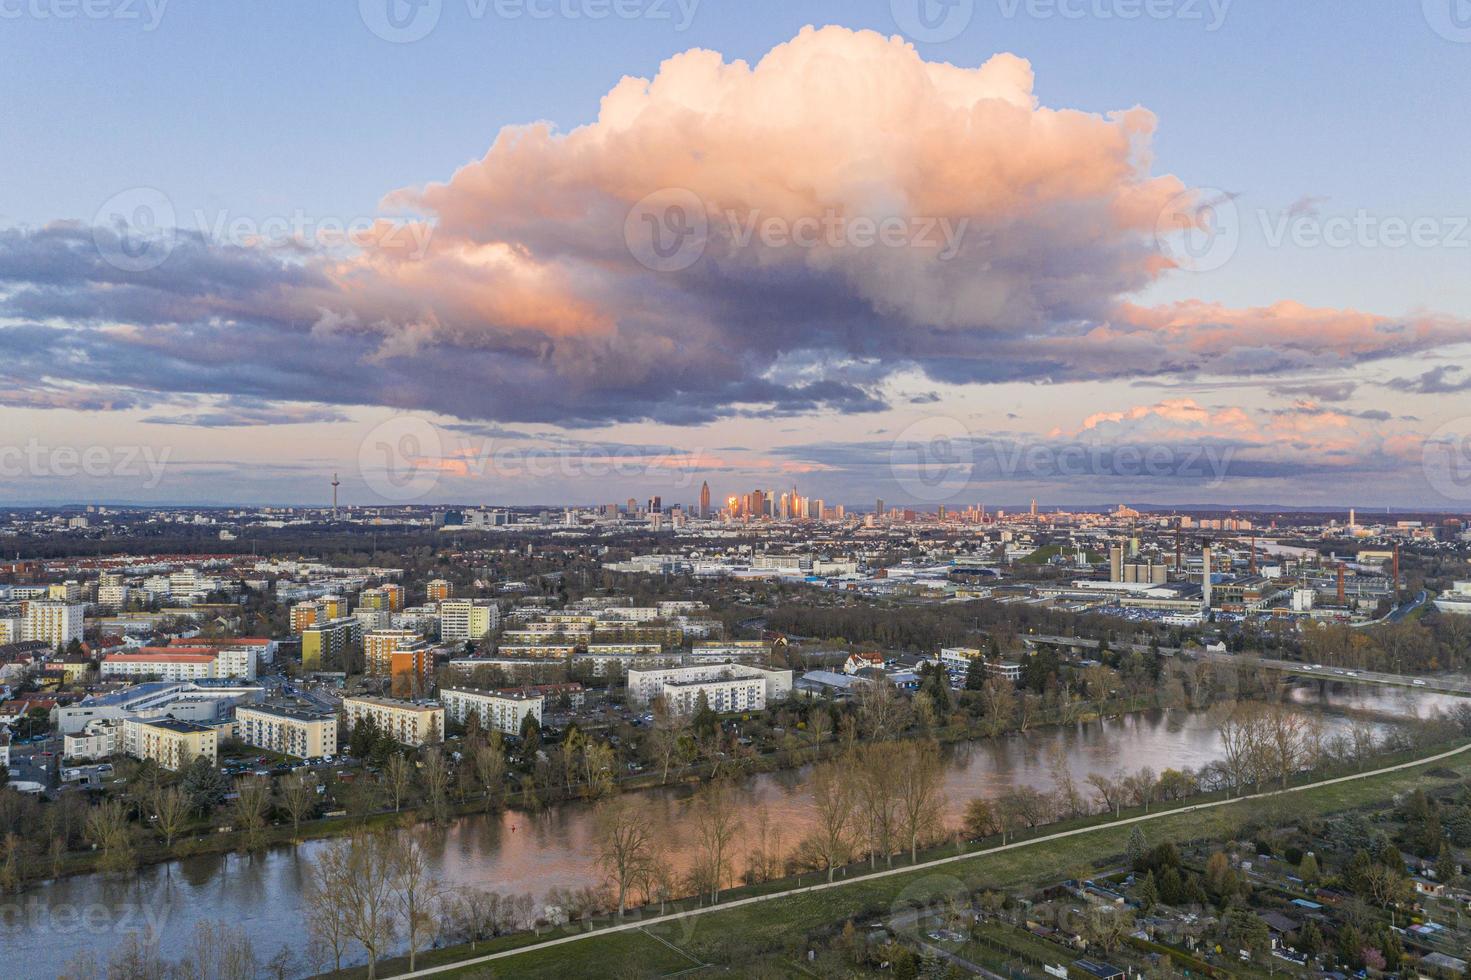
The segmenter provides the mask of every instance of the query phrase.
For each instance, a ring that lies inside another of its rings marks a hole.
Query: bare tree
[[[820,705],[809,711],[806,721],[807,734],[812,744],[812,755],[814,762],[820,758],[822,743],[832,730],[831,717],[825,705]]]
[[[733,789],[724,781],[714,781],[707,784],[696,793],[692,801],[696,837],[699,850],[698,878],[707,887],[711,902],[718,902],[723,883],[729,874],[730,852],[740,826]]]
[[[1159,779],[1153,770],[1148,767],[1142,767],[1137,773],[1127,776],[1124,781],[1124,786],[1131,803],[1136,806],[1142,806],[1147,814],[1149,807],[1157,797],[1159,789]]]
[[[414,776],[413,767],[406,756],[401,753],[395,753],[388,759],[383,772],[385,786],[393,800],[395,813],[399,811],[411,788]]]
[[[421,776],[424,786],[426,798],[436,822],[444,823],[448,818],[450,773],[443,751],[437,747],[431,747],[425,751],[422,761]]]
[[[599,859],[604,872],[613,882],[617,896],[617,910],[620,918],[625,914],[629,891],[640,880],[646,876],[652,853],[653,837],[648,814],[644,807],[629,797],[611,799],[600,804],[596,812],[596,834],[599,846]]]
[[[154,791],[152,802],[155,818],[155,827],[164,840],[167,847],[171,848],[175,840],[187,824],[192,807],[187,795],[177,787],[170,787]]]
[[[314,893],[326,897],[330,910],[339,916],[342,935],[361,945],[367,957],[368,980],[375,980],[377,962],[386,951],[396,931],[397,897],[398,892],[394,872],[394,844],[387,833],[359,833],[332,841],[322,852],[314,870],[316,877]]]
[[[341,971],[343,958],[352,940],[346,926],[345,905],[349,897],[340,885],[349,872],[345,865],[351,853],[350,841],[339,840],[331,843],[307,866],[305,880],[306,922],[309,939],[306,956],[316,966],[322,966],[329,952],[335,974]]]
[[[827,881],[832,882],[835,867],[846,862],[852,852],[851,823],[857,806],[857,790],[852,767],[836,762],[817,765],[810,782],[817,814],[817,823],[810,839],[810,846],[820,858],[827,873]]]
[[[854,768],[859,806],[867,831],[870,866],[874,865],[880,853],[892,867],[893,843],[899,825],[898,802],[898,775],[886,747],[870,743],[854,747],[851,764]]]
[[[1017,701],[1014,687],[1012,683],[1001,677],[991,677],[983,686],[980,698],[985,719],[986,732],[991,736],[995,737],[1008,729],[1013,723],[1017,709]]]
[[[485,795],[487,809],[494,809],[500,805],[503,791],[506,768],[506,758],[503,744],[500,734],[496,731],[490,740],[479,745],[471,756],[471,764]]]
[[[1014,786],[1001,796],[998,802],[998,812],[1005,823],[1015,827],[1019,822],[1029,828],[1034,828],[1046,822],[1051,813],[1047,798],[1035,788],[1028,786]]]
[[[305,770],[298,770],[287,775],[279,783],[279,798],[280,806],[291,819],[294,838],[299,832],[299,826],[302,821],[311,817],[315,811],[318,797],[316,779]]]
[[[1100,773],[1092,773],[1087,777],[1087,781],[1105,810],[1114,812],[1115,816],[1121,815],[1121,808],[1126,795],[1121,774],[1110,777]]]
[[[101,851],[100,865],[104,870],[113,871],[131,869],[134,860],[127,809],[122,801],[114,798],[103,801],[89,811],[86,821],[86,835]]]
[[[1061,742],[1055,742],[1048,748],[1047,763],[1060,810],[1068,817],[1076,817],[1082,814],[1084,807],[1083,798],[1072,775],[1066,750]]]
[[[901,831],[908,840],[912,863],[917,862],[917,853],[920,840],[927,835],[936,832],[941,826],[941,814],[944,806],[943,783],[944,771],[937,743],[929,740],[906,742],[893,762],[897,770],[896,793],[898,799]]]
[[[403,833],[390,839],[391,847],[388,860],[398,912],[408,941],[409,961],[409,973],[415,972],[417,952],[425,946],[435,926],[434,910],[437,904],[438,882],[431,876],[428,860],[419,836],[414,833]]]
[[[895,687],[885,679],[867,679],[856,685],[859,716],[862,720],[863,729],[875,740],[883,740],[897,734],[905,727],[904,705]]]
[[[251,776],[236,781],[237,796],[233,809],[233,815],[236,826],[242,835],[242,843],[247,849],[254,850],[260,848],[265,842],[265,820],[271,797],[270,778],[262,776]]]
[[[196,923],[193,935],[182,959],[173,966],[172,975],[178,980],[255,980],[261,965],[251,942],[244,930],[222,921],[202,920]]]

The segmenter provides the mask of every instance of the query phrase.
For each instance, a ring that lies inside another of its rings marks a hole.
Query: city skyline
[[[301,13],[333,49],[428,73],[412,92],[392,94],[355,67],[303,102],[320,109],[348,82],[366,83],[378,99],[350,109],[334,187],[287,161],[264,163],[246,180],[218,154],[226,146],[255,161],[240,131],[158,124],[173,152],[161,152],[128,106],[116,162],[61,184],[44,166],[86,138],[40,129],[70,98],[50,78],[57,44],[81,43],[105,69],[138,37],[127,25],[21,21],[6,81],[38,91],[0,162],[36,192],[0,210],[0,406],[13,436],[0,447],[0,490],[9,502],[315,504],[324,473],[340,472],[343,504],[485,500],[528,505],[695,493],[707,473],[734,487],[802,482],[823,499],[937,503],[1038,497],[1092,503],[1410,506],[1454,512],[1471,504],[1471,381],[1463,372],[1471,297],[1462,268],[1471,243],[1454,176],[1467,135],[1414,125],[1454,110],[1448,85],[1429,92],[1366,57],[1338,96],[1316,95],[1315,114],[1252,98],[1227,82],[1244,51],[1290,79],[1302,50],[1361,53],[1385,37],[1402,43],[1428,71],[1465,72],[1465,47],[1418,11],[1377,12],[1352,25],[1317,8],[1291,16],[1227,5],[1135,22],[998,13],[980,5],[952,37],[927,36],[894,4],[806,6],[749,24],[726,8],[698,4],[687,22],[608,21],[612,45],[559,18],[484,23],[449,4],[424,38],[401,44],[373,20]],[[481,69],[494,86],[539,76],[543,88],[479,114],[455,108],[415,151],[404,125],[456,82],[436,64],[476,43],[523,57]],[[228,25],[243,52],[263,51],[272,22],[167,9],[144,40],[174,47]],[[270,123],[258,114],[284,94],[275,80],[258,96],[221,97],[313,158],[334,145],[294,108]],[[582,62],[554,78],[525,61],[552,44]],[[1157,54],[1173,73],[1119,69],[1119,49]],[[400,140],[391,151],[359,140],[378,125]],[[707,123],[683,114],[693,104],[717,106]],[[183,45],[188,65],[213,50]],[[139,79],[166,106],[179,98]],[[1385,135],[1366,147],[1356,126]]]

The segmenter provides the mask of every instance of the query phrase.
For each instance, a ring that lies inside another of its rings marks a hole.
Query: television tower
[[[331,485],[333,489],[333,497],[332,512],[334,520],[338,515],[338,489],[340,486],[340,481],[337,473],[335,471]]]

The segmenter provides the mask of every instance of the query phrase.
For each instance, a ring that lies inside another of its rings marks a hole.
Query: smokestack
[[[1254,529],[1251,538],[1251,550],[1249,570],[1252,575],[1257,574],[1257,551],[1256,544],[1257,538]]]
[[[1203,579],[1202,584],[1204,608],[1208,616],[1211,607],[1212,597],[1212,548],[1207,544],[1203,549]]]
[[[1337,568],[1337,601],[1341,608],[1346,604],[1345,565],[1340,562]]]
[[[1181,532],[1177,525],[1175,532],[1175,571],[1177,575],[1183,574],[1183,556]]]

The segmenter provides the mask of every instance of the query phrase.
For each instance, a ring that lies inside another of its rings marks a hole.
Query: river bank
[[[16,919],[0,937],[43,969],[36,976],[54,976],[67,957],[48,936],[104,950],[145,915],[166,949],[186,941],[195,920],[220,917],[245,930],[264,957],[284,943],[296,950],[304,946],[302,891],[306,866],[324,843],[319,837],[296,847],[277,847],[255,854],[200,854],[122,875],[92,874],[46,882],[15,898]],[[1219,736],[1205,712],[1146,712],[1119,718],[1038,729],[1013,737],[951,745],[946,752],[947,818],[954,822],[967,801],[976,796],[993,797],[1016,785],[1050,786],[1049,756],[1061,745],[1076,778],[1143,766],[1197,768],[1219,757]],[[548,890],[592,887],[600,881],[590,805],[570,802],[535,814],[515,810],[462,817],[429,837],[433,872],[448,890],[476,888],[544,896]],[[743,783],[738,804],[750,818],[763,811],[785,847],[794,846],[810,822],[810,794],[802,768],[756,774]],[[678,842],[688,788],[651,789],[644,794],[659,834]],[[85,929],[73,922],[83,912],[89,917]],[[403,819],[388,813],[384,821]]]

